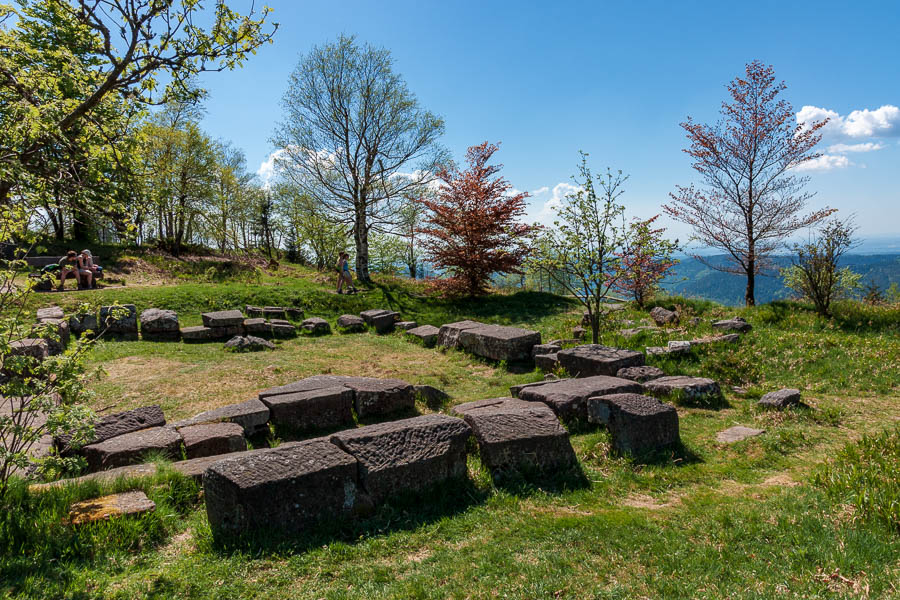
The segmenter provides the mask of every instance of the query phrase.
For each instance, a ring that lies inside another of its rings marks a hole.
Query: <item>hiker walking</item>
[[[357,289],[353,285],[352,280],[352,276],[349,265],[349,254],[345,252],[340,252],[337,266],[339,274],[337,290],[336,290],[338,294],[343,294],[343,287],[346,282],[348,293],[356,293]]]

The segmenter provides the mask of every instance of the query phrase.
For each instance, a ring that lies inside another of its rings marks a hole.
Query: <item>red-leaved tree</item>
[[[443,184],[435,198],[419,200],[429,211],[420,230],[426,237],[422,244],[425,254],[434,266],[447,272],[450,276],[435,283],[445,294],[477,296],[486,293],[491,275],[495,273],[521,273],[520,268],[528,252],[526,240],[533,227],[518,221],[524,216],[527,193],[507,194],[513,186],[497,173],[503,166],[486,164],[500,146],[486,142],[468,149],[466,156],[468,168],[462,171],[455,167],[441,169],[436,175]]]
[[[727,86],[732,102],[722,102],[722,120],[714,125],[699,124],[689,119],[681,124],[691,145],[685,151],[694,161],[693,165],[704,184],[703,188],[679,186],[664,210],[672,218],[692,226],[695,239],[705,246],[723,251],[731,260],[725,265],[694,256],[710,268],[745,275],[747,280],[745,299],[747,306],[755,305],[755,278],[765,265],[766,258],[781,247],[783,240],[799,230],[817,223],[834,211],[825,209],[803,214],[807,202],[813,195],[802,190],[809,178],[795,175],[796,168],[820,156],[813,150],[821,139],[819,131],[827,122],[798,124],[791,104],[778,96],[786,88],[785,84],[776,82],[773,68],[756,61],[746,64],[745,75],[735,79]]]
[[[677,240],[673,242],[664,237],[665,227],[654,228],[654,222],[658,219],[659,215],[646,220],[637,220],[631,223],[628,234],[628,247],[621,253],[620,276],[618,286],[621,290],[631,295],[638,306],[643,308],[646,302],[656,293],[659,283],[679,261],[671,257],[678,247]]]

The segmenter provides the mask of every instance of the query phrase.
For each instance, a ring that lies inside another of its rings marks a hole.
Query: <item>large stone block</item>
[[[91,443],[96,444],[116,437],[146,429],[164,426],[166,422],[162,409],[157,405],[150,405],[106,416],[96,421],[94,425],[94,431]],[[59,436],[56,442],[58,447],[64,454],[68,452],[67,448],[70,440],[70,436]]]
[[[665,372],[661,368],[650,366],[641,366],[637,367],[628,367],[620,369],[616,372],[616,377],[641,383],[666,376]]]
[[[256,398],[245,402],[221,407],[201,413],[191,418],[173,423],[172,427],[179,428],[204,423],[226,422],[239,424],[243,429],[246,436],[251,436],[266,430],[270,414],[269,408],[261,401]]]
[[[181,428],[177,431],[182,437],[187,458],[191,459],[245,451],[247,447],[242,427],[235,423],[205,423]]]
[[[562,346],[558,344],[548,343],[546,344],[540,344],[533,346],[531,352],[533,358],[538,355],[555,354],[562,350]]]
[[[76,502],[70,507],[69,522],[73,525],[78,525],[111,519],[117,517],[147,513],[155,510],[155,503],[149,499],[143,491],[137,490]]]
[[[531,348],[541,342],[541,334],[535,331],[512,327],[482,324],[477,327],[463,329],[459,334],[457,346],[475,355],[494,360],[518,361],[531,359]]]
[[[312,335],[323,335],[332,333],[329,323],[324,319],[316,317],[311,317],[302,321],[301,325],[301,329],[305,332]]]
[[[437,342],[440,329],[431,325],[424,325],[404,331],[406,335],[419,340],[425,348],[429,348],[434,347]]]
[[[123,304],[125,305],[105,306],[101,306],[99,313],[99,325],[101,332],[117,336],[130,337],[136,337],[138,333],[137,311],[135,304]]]
[[[801,392],[797,389],[786,388],[774,392],[770,392],[766,394],[759,400],[758,405],[767,408],[773,408],[778,410],[782,410],[790,406],[795,406],[800,404],[801,400]]]
[[[206,341],[213,339],[213,329],[205,326],[189,326],[181,329],[181,337],[185,342]]]
[[[658,326],[670,325],[674,325],[678,324],[679,320],[678,314],[672,311],[656,306],[650,312],[650,316]]]
[[[469,320],[461,321],[442,325],[438,331],[437,345],[443,347],[454,348],[458,348],[459,337],[462,331],[479,327],[484,324]]]
[[[346,333],[361,333],[367,330],[366,324],[363,318],[352,315],[346,314],[337,318],[337,325],[338,329]]]
[[[359,417],[383,415],[398,411],[415,408],[415,391],[413,386],[403,380],[345,376],[319,375],[275,388],[271,388],[260,393],[260,399],[266,402],[268,398],[278,395],[340,387],[349,388],[353,393],[353,404]]]
[[[615,376],[619,369],[630,367],[638,367],[644,365],[644,355],[640,352],[595,344],[588,344],[562,350],[558,352],[558,359],[561,366],[574,376],[579,377],[587,377],[599,375]]]
[[[558,353],[553,353],[551,354],[539,354],[534,356],[533,359],[536,367],[547,373],[555,371],[558,367],[560,363],[559,362]]]
[[[101,442],[88,445],[82,449],[90,470],[95,471],[141,462],[152,454],[158,454],[175,459],[180,458],[181,452],[182,438],[174,428],[166,427],[153,427],[111,438]]]
[[[519,398],[528,401],[542,402],[548,405],[559,418],[566,419],[587,419],[586,404],[587,399],[594,396],[601,396],[620,393],[638,393],[642,392],[642,386],[636,382],[605,376],[595,376],[593,377],[569,379],[548,382],[538,385],[521,388],[518,393]]]
[[[711,324],[714,329],[725,331],[736,331],[740,333],[747,333],[753,328],[747,321],[740,317],[734,317],[736,318],[716,321]]]
[[[372,317],[371,323],[377,334],[382,335],[393,332],[396,324],[399,320],[401,314],[397,312],[388,312]]]
[[[140,319],[140,327],[142,338],[146,340],[177,340],[180,336],[180,331],[178,317],[175,311],[164,309],[150,308],[141,312]]]
[[[611,435],[613,447],[619,452],[627,454],[641,454],[655,451],[676,445],[680,442],[677,411],[673,406],[665,404],[654,398],[638,394],[625,393],[591,398],[587,400],[588,419],[593,422],[607,425]]]
[[[510,471],[537,471],[550,472],[569,468],[577,462],[568,434],[550,408],[544,404],[509,398],[499,398],[467,403],[455,407],[455,412],[461,415],[474,432],[482,460],[495,476],[501,476]]]
[[[65,318],[63,310],[57,306],[52,306],[48,307],[42,308],[36,310],[36,321],[41,322],[50,319],[56,320]]]
[[[299,532],[309,529],[322,520],[338,518],[352,514],[362,500],[357,487],[357,460],[324,438],[319,438],[302,442],[285,444],[276,448],[253,451],[212,463],[203,475],[204,498],[209,522],[214,535],[241,534],[259,530],[273,530],[285,532]]]
[[[47,342],[49,355],[58,355],[65,351],[68,344],[70,333],[70,328],[68,320],[60,319],[46,318],[35,325],[32,329],[32,335],[37,335],[39,330],[43,333],[42,338]]]
[[[349,387],[335,386],[305,391],[269,396],[262,400],[270,410],[270,421],[277,426],[285,426],[297,431],[309,431],[319,429],[330,429],[338,427],[349,427],[354,425],[352,411],[354,392]]]
[[[69,317],[70,332],[76,336],[81,336],[84,332],[89,331],[96,333],[99,331],[99,324],[96,313],[78,313]]]
[[[720,399],[722,395],[718,383],[711,379],[706,378],[683,376],[668,376],[648,381],[643,384],[646,391],[653,396],[668,398],[675,398],[682,401],[695,402],[705,402]]]
[[[253,335],[267,336],[272,335],[272,328],[270,323],[263,318],[248,318],[243,321],[243,326],[245,333]]]
[[[210,328],[239,327],[242,326],[244,317],[240,310],[224,310],[205,313],[201,314],[203,325]]]
[[[466,472],[465,444],[472,431],[463,420],[439,414],[432,414],[414,418],[382,423],[337,433],[331,436],[331,441],[358,461],[358,476],[360,485],[370,496],[374,502],[378,503],[397,493],[420,491],[432,485],[450,479],[464,477]]]
[[[394,324],[396,328],[403,331],[407,331],[418,327],[418,323],[415,321],[399,321]]]
[[[391,313],[392,312],[384,309],[369,309],[361,312],[359,316],[369,325],[373,325],[373,319],[380,316]]]

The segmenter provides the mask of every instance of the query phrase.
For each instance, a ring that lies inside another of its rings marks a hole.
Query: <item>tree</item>
[[[824,317],[829,317],[831,306],[834,300],[849,296],[860,287],[861,275],[854,272],[848,267],[840,268],[839,263],[840,259],[854,244],[853,235],[856,229],[851,218],[844,220],[833,219],[827,222],[820,228],[818,236],[804,244],[794,244],[793,249],[794,256],[791,266],[781,271],[786,286],[813,303],[817,312]]]
[[[408,270],[410,279],[416,279],[420,258],[420,253],[418,235],[422,220],[425,213],[425,206],[415,197],[411,195],[405,197],[399,211],[400,219],[398,234],[403,240],[404,244],[403,260]]]
[[[373,229],[389,230],[396,225],[396,204],[403,195],[428,183],[446,156],[436,142],[444,130],[444,121],[421,107],[400,76],[393,72],[390,54],[388,50],[356,45],[354,38],[341,36],[336,42],[315,48],[299,62],[289,81],[289,88],[283,99],[285,115],[272,140],[281,149],[277,164],[294,184],[326,209],[330,216],[351,226],[355,244],[357,274],[360,281],[369,282],[369,233]]]
[[[513,186],[497,174],[503,166],[487,164],[499,146],[485,142],[468,149],[466,156],[468,169],[461,171],[454,167],[441,169],[437,175],[443,185],[434,199],[424,198],[420,200],[429,211],[420,230],[426,237],[422,245],[429,259],[436,268],[447,270],[451,277],[440,284],[449,294],[484,295],[492,273],[519,273],[528,251],[526,238],[533,228],[518,221],[524,214],[526,193],[508,194]]]
[[[578,175],[572,178],[578,187],[577,191],[566,196],[563,202],[556,210],[558,217],[553,226],[538,232],[536,244],[537,250],[530,261],[535,269],[544,272],[585,307],[591,326],[593,343],[598,343],[601,318],[606,314],[601,307],[611,292],[619,286],[623,272],[621,267],[629,246],[624,218],[624,207],[617,201],[624,192],[623,186],[628,177],[618,170],[615,174],[608,168],[605,176],[594,176],[587,164],[587,155],[583,153]]]
[[[636,220],[630,224],[628,233],[629,247],[623,252],[619,287],[633,297],[638,307],[643,308],[645,304],[657,291],[659,282],[664,279],[677,262],[671,255],[677,250],[677,239],[674,243],[662,237],[666,228],[653,228],[653,223],[658,219],[658,215],[646,220]]]
[[[0,9],[0,25],[13,25],[0,30],[0,104],[4,107],[0,132],[0,205],[7,203],[14,192],[21,197],[32,195],[39,181],[50,181],[61,172],[49,157],[60,149],[73,150],[74,156],[95,151],[91,144],[103,138],[107,149],[115,147],[117,123],[104,122],[105,108],[120,103],[154,104],[177,98],[185,99],[196,93],[186,83],[198,73],[236,68],[262,44],[270,41],[275,29],[264,31],[268,8],[257,19],[252,8],[246,16],[236,13],[223,2],[217,2],[213,14],[204,14],[202,3],[191,0],[20,0],[18,10],[4,4]],[[90,138],[81,140],[79,131],[92,130]],[[202,21],[210,22],[208,29],[198,24]],[[167,81],[160,94],[160,81]]]
[[[745,301],[748,306],[755,305],[755,277],[766,265],[766,259],[794,232],[817,223],[833,212],[827,209],[802,214],[812,194],[802,191],[809,178],[795,175],[793,170],[820,155],[812,151],[822,137],[817,132],[827,123],[798,124],[791,104],[777,96],[786,88],[785,83],[776,83],[773,67],[755,61],[746,65],[746,75],[733,80],[728,87],[732,102],[723,102],[721,111],[723,118],[714,125],[697,124],[690,117],[682,125],[691,146],[684,151],[694,160],[693,167],[700,175],[705,189],[678,186],[664,210],[671,217],[692,227],[695,239],[707,247],[722,250],[731,258],[724,268],[699,256],[694,256],[710,268],[745,275],[747,279]]]
[[[347,239],[345,226],[330,219],[319,205],[295,186],[285,182],[274,187],[280,219],[286,224],[288,238],[300,252],[309,257],[310,261],[318,270],[322,271],[337,263],[339,253],[347,249]]]

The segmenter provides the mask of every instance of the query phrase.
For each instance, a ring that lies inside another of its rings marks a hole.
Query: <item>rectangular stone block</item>
[[[479,327],[484,324],[469,320],[456,322],[442,325],[439,330],[437,342],[437,346],[452,348],[457,348],[459,344],[459,336],[463,331]]]
[[[334,387],[269,396],[262,399],[270,411],[270,421],[277,426],[286,426],[298,431],[306,431],[354,426],[352,411],[354,396],[353,390],[342,386]]]
[[[101,306],[99,313],[99,326],[101,331],[115,336],[130,337],[136,337],[138,332],[137,310],[134,304]]]
[[[435,346],[437,342],[440,329],[431,325],[424,325],[404,331],[406,335],[418,339],[427,349]]]
[[[233,423],[207,423],[188,426],[178,430],[183,440],[187,458],[191,459],[225,454],[247,450],[246,441],[243,434],[243,429],[240,425]]]
[[[142,462],[151,454],[159,454],[176,460],[181,457],[182,438],[174,428],[166,427],[155,427],[114,437],[102,442],[89,444],[82,449],[90,470],[95,471]]]
[[[352,514],[360,500],[357,485],[357,460],[324,438],[295,443],[285,444],[276,448],[253,451],[233,458],[226,458],[211,465],[203,475],[204,497],[208,519],[214,536],[249,533],[255,530],[271,530],[299,532],[309,529],[321,520],[338,518]]]
[[[657,399],[639,394],[627,393],[590,398],[587,403],[589,421],[607,425],[611,435],[613,447],[620,453],[636,455],[656,451],[676,445],[680,442],[677,411],[673,406],[662,403]]]
[[[331,441],[358,461],[358,477],[360,485],[377,504],[398,493],[421,491],[430,486],[449,479],[465,477],[466,471],[465,443],[471,433],[469,426],[461,419],[438,414],[433,414],[413,418],[382,423],[337,433],[331,436]]]
[[[644,355],[640,352],[595,344],[587,344],[559,351],[557,356],[560,364],[570,374],[576,377],[588,377],[600,375],[614,377],[621,368],[644,366]]]
[[[464,329],[458,335],[458,347],[478,356],[493,360],[518,361],[531,359],[531,349],[541,342],[541,334],[535,331],[512,327],[482,324],[478,327],[472,327]]]
[[[587,399],[593,396],[600,396],[621,393],[641,393],[643,389],[641,385],[635,382],[606,376],[586,377],[547,382],[541,385],[536,385],[522,388],[518,393],[518,397],[524,400],[542,402],[548,405],[557,416],[565,420],[574,419],[587,419],[586,403]]]
[[[205,313],[201,314],[202,321],[204,326],[213,328],[242,326],[244,317],[240,310],[224,310]]]

